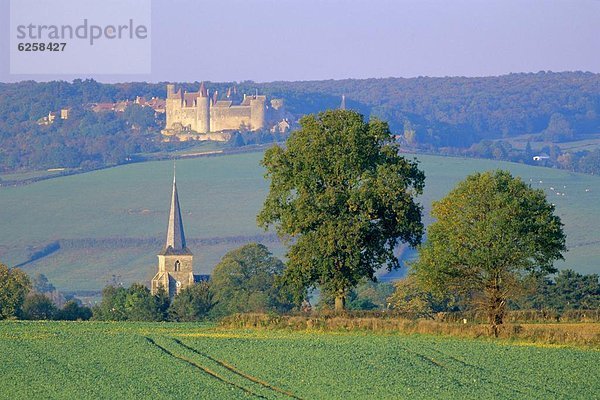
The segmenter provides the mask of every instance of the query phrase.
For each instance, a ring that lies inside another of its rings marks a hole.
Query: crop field
[[[156,256],[165,233],[174,164],[168,160],[129,165],[43,181],[25,186],[0,188],[0,261],[10,265],[25,263],[22,268],[30,273],[43,272],[60,290],[99,290],[115,275],[126,284],[149,279],[155,271]],[[186,234],[189,239],[201,240],[204,244],[190,247],[195,255],[195,269],[200,273],[209,273],[225,252],[248,241],[262,241],[278,256],[284,256],[284,248],[256,226],[255,219],[269,188],[259,164],[262,152],[177,160],[177,178]],[[510,170],[536,188],[544,189],[565,224],[569,249],[565,261],[557,264],[559,268],[571,268],[586,273],[598,272],[600,268],[600,177],[498,161],[428,156],[418,156],[427,177],[425,194],[418,200],[424,205],[427,223],[431,202],[444,196],[457,182],[473,172],[501,168]],[[79,240],[79,245],[62,246],[59,250],[27,263],[36,252],[56,240],[69,241]]]
[[[53,399],[175,398],[228,399],[251,398],[276,399],[535,399],[585,399],[600,391],[600,351],[570,348],[538,347],[490,341],[429,336],[364,333],[334,333],[240,330],[227,330],[200,324],[65,322],[5,322],[0,323],[0,397],[8,399],[48,398]]]

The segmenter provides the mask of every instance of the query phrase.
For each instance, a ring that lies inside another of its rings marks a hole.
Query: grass
[[[157,238],[165,235],[173,168],[171,161],[158,161],[129,165],[43,181],[20,187],[0,188],[0,260],[12,266],[26,261],[36,246],[42,246],[54,240],[82,238]],[[598,272],[600,247],[600,177],[557,170],[489,160],[418,156],[427,176],[425,193],[420,200],[427,216],[432,201],[441,198],[461,179],[473,172],[499,168],[508,169],[536,188],[544,189],[565,224],[569,252],[565,254],[567,262],[558,262],[558,268],[571,268],[584,273]],[[263,153],[258,152],[214,157],[181,160],[177,162],[177,177],[186,233],[189,238],[226,238],[262,234],[254,221],[269,188],[259,163]],[[30,273],[45,273],[58,288],[65,290],[100,289],[113,274],[122,276],[126,284],[147,279],[153,274],[158,248],[87,248],[83,249],[64,249],[22,267]],[[224,243],[192,248],[196,258],[195,268],[200,272],[209,272],[224,253],[240,244]],[[266,243],[278,256],[284,253],[282,246]]]
[[[600,360],[600,351],[533,346],[525,344],[421,335],[379,334],[359,332],[336,333],[222,329],[200,324],[65,322],[5,322],[0,323],[0,352],[9,355],[0,365],[0,397],[9,399],[56,398],[64,399],[165,398],[239,399],[244,398],[289,399],[343,399],[356,398],[391,399],[405,398],[418,399],[447,398],[474,399],[585,399],[600,391],[600,378],[597,367]]]
[[[227,144],[222,142],[208,141],[202,141],[180,150],[170,151],[166,151],[147,153],[141,153],[140,155],[149,158],[147,159],[168,158],[175,156],[185,156],[192,155],[200,153],[206,153],[220,151],[227,149]]]
[[[466,323],[424,319],[408,318],[385,314],[358,317],[349,315],[324,314],[298,315],[235,314],[222,319],[220,325],[227,328],[276,329],[283,329],[300,331],[313,330],[324,332],[354,332],[358,331],[384,333],[401,332],[405,334],[422,334],[452,336],[466,338],[480,338],[490,336],[489,326],[484,322]],[[513,342],[525,343],[542,345],[571,346],[600,350],[600,322],[552,323],[510,323],[506,321],[500,328],[498,337]]]
[[[21,181],[36,178],[58,176],[64,173],[70,171],[67,169],[65,170],[42,170],[38,171],[18,172],[4,174],[0,175],[0,179],[7,181]]]

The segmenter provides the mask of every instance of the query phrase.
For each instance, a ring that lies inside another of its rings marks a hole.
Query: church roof
[[[170,255],[191,254],[190,250],[187,248],[186,243],[180,207],[176,182],[175,178],[174,176],[172,193],[171,204],[167,229],[167,235],[166,242],[161,255]]]

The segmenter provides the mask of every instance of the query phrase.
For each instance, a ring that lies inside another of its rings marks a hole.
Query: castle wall
[[[193,130],[198,129],[196,107],[182,107],[180,99],[175,98],[166,100],[166,129],[176,129],[179,123],[183,128],[188,127]]]
[[[229,107],[211,107],[210,111],[211,129],[212,132],[216,132],[224,130],[234,130],[239,129],[242,125],[250,127],[251,115],[250,107],[244,106],[233,106]]]
[[[197,113],[196,107],[182,107],[180,111],[179,121],[184,127],[188,127],[192,130],[197,131],[198,128]]]

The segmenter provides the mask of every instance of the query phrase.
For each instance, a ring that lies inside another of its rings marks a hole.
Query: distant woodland
[[[600,131],[600,75],[580,72],[540,72],[480,78],[449,77],[445,78],[402,78],[256,83],[249,81],[240,82],[208,83],[209,88],[226,94],[227,88],[235,85],[239,93],[260,93],[284,98],[289,112],[297,116],[339,107],[341,96],[346,95],[346,106],[371,117],[375,116],[387,121],[404,146],[418,151],[492,158],[531,163],[533,152],[529,143],[526,149],[515,149],[509,139],[529,133],[530,140],[555,144],[597,138]],[[26,170],[61,167],[89,169],[128,162],[137,154],[175,149],[183,144],[160,142],[160,130],[164,122],[150,109],[132,105],[123,113],[94,113],[86,106],[92,103],[132,100],[139,96],[150,97],[165,97],[165,83],[140,83],[102,84],[90,79],[42,83],[27,81],[16,83],[0,83],[0,171]],[[600,150],[563,151],[559,146],[549,145],[539,151],[549,157],[540,164],[590,173],[600,173]],[[70,118],[46,126],[36,123],[40,118],[66,107],[71,108]],[[264,135],[252,136],[245,140],[236,135],[233,146],[272,140],[266,131]],[[198,90],[199,82],[181,84],[185,91]]]

